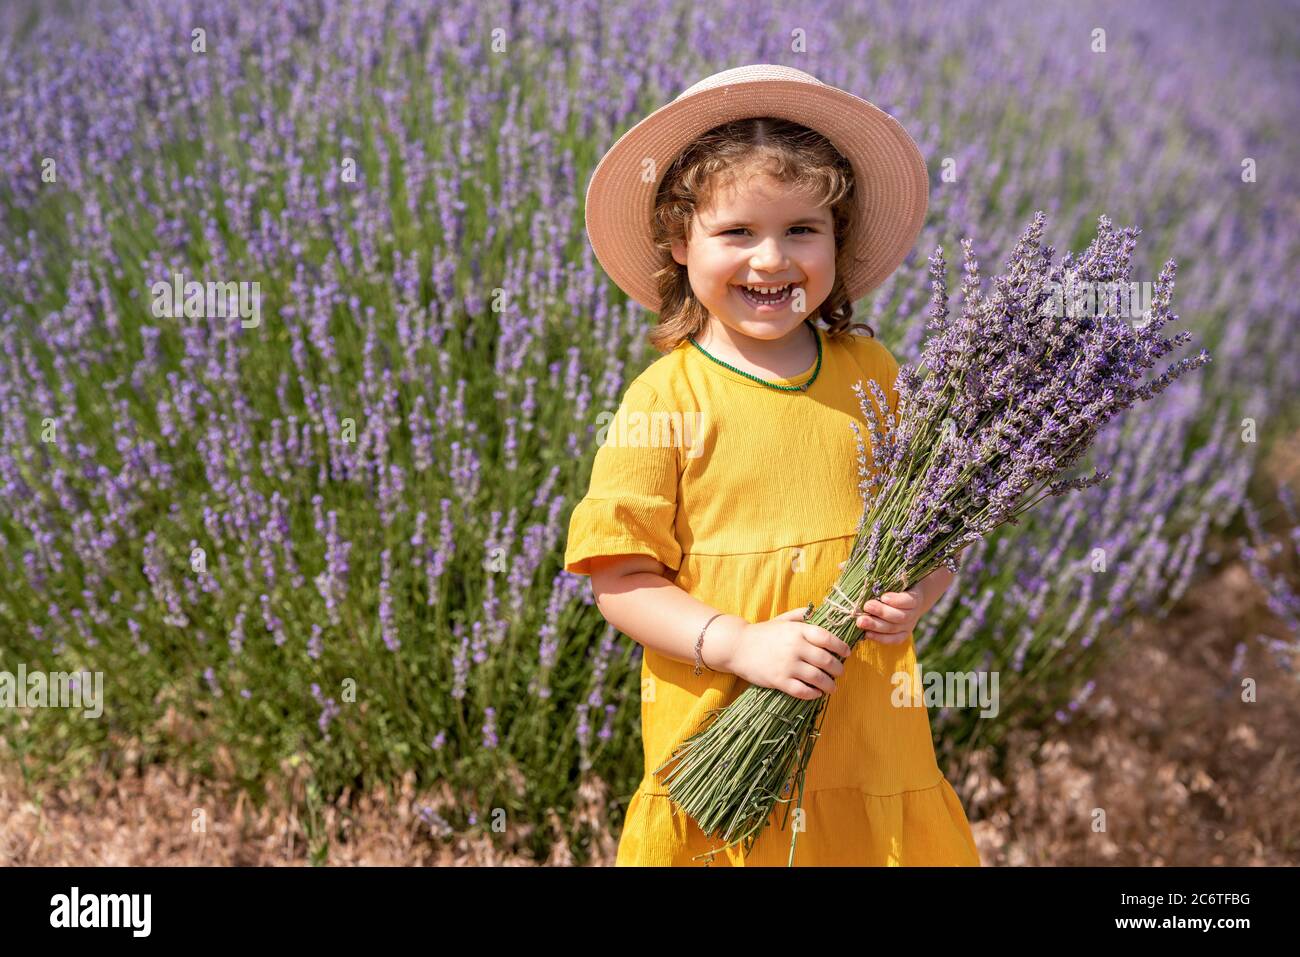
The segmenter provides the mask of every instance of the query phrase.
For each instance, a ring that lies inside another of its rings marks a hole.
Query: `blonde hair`
[[[855,178],[851,164],[822,134],[791,121],[767,117],[735,120],[709,130],[696,139],[673,160],[659,185],[652,217],[653,238],[664,265],[653,274],[660,300],[659,321],[649,334],[649,343],[664,354],[704,328],[710,314],[692,294],[686,267],[673,260],[671,248],[674,240],[686,240],[697,210],[707,207],[723,188],[748,175],[767,175],[785,184],[817,206],[830,206],[836,252],[836,275],[829,295],[808,318],[821,318],[829,339],[860,328],[875,337],[869,324],[853,322],[853,306],[841,281],[853,247]]]

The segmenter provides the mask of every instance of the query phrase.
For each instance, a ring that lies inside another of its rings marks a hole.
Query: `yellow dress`
[[[847,333],[830,340],[818,329],[824,347],[821,372],[807,393],[774,391],[720,365],[685,340],[631,382],[594,458],[590,489],[571,514],[565,557],[566,571],[589,575],[592,556],[634,553],[652,555],[666,566],[669,580],[708,606],[756,623],[824,598],[848,555],[861,512],[856,441],[848,420],[857,419],[864,443],[871,440],[852,385],[875,377],[895,409],[897,361],[877,339]],[[979,855],[960,800],[937,765],[927,708],[891,705],[895,672],[918,675],[913,639],[890,645],[867,638],[857,643],[831,696],[806,774],[802,826],[796,846],[794,865],[980,865]],[[708,710],[729,705],[749,684],[733,674],[704,671],[646,648],[642,663],[642,724],[644,777],[630,802],[617,851],[616,865],[704,866],[692,858],[722,847],[674,804],[653,772],[696,730]],[[746,859],[738,846],[715,854],[714,865],[787,866],[795,803],[784,831],[785,806],[779,803]],[[777,384],[798,385],[813,377],[812,367],[792,379],[764,378]]]

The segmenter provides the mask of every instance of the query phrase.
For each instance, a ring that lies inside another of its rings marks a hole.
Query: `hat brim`
[[[881,284],[911,251],[923,225],[928,206],[929,178],[925,160],[913,139],[895,118],[862,98],[832,86],[794,80],[756,80],[707,89],[664,105],[627,131],[600,160],[589,181],[585,203],[585,228],[597,259],[613,281],[632,298],[653,312],[659,312],[659,296],[651,275],[663,265],[653,244],[651,217],[659,182],[673,159],[699,135],[720,124],[742,118],[768,116],[789,120],[822,132],[854,167],[858,230],[852,259],[841,276],[851,302]]]

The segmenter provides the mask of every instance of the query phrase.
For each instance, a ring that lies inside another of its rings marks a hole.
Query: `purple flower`
[[[390,552],[386,548],[381,554],[382,575],[379,587],[380,596],[378,613],[381,626],[381,633],[383,641],[390,651],[395,652],[400,649],[400,640],[397,635],[397,630],[394,617],[392,592],[390,583],[391,571]]]

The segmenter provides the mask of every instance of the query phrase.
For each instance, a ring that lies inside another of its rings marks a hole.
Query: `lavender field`
[[[416,0],[251,3],[123,1],[68,6],[4,5],[0,29],[0,670],[103,672],[103,712],[0,708],[0,756],[34,786],[69,781],[90,770],[164,763],[262,797],[271,781],[302,768],[304,819],[349,791],[414,783],[408,805],[434,842],[473,833],[540,860],[560,842],[581,862],[603,836],[579,807],[599,782],[615,821],[641,775],[639,646],[603,621],[586,580],[560,569],[569,512],[586,491],[598,422],[655,354],[644,339],[655,317],[625,298],[598,268],[583,231],[583,195],[595,162],[628,126],[708,73],[752,61],[788,64],[870,99],[904,123],[930,164],[930,215],[912,256],[857,309],[903,363],[919,356],[930,289],[927,256],[939,246],[959,269],[963,237],[992,276],[1037,209],[1057,250],[1082,250],[1102,216],[1141,230],[1131,279],[1154,283],[1167,259],[1177,263],[1173,310],[1213,361],[1104,433],[1090,460],[1111,479],[1043,506],[969,551],[957,581],[915,634],[925,671],[999,671],[1002,703],[994,719],[965,707],[934,710],[935,746],[950,769],[1020,733],[1049,738],[1087,712],[1095,669],[1204,587],[1213,568],[1238,559],[1269,597],[1270,620],[1239,635],[1290,669],[1299,641],[1300,539],[1293,489],[1262,467],[1300,428],[1300,308],[1288,285],[1300,252],[1299,6],[1294,3],[867,3],[427,3]],[[335,832],[312,824],[313,854],[324,861]],[[191,299],[186,282],[221,284],[214,297]]]

